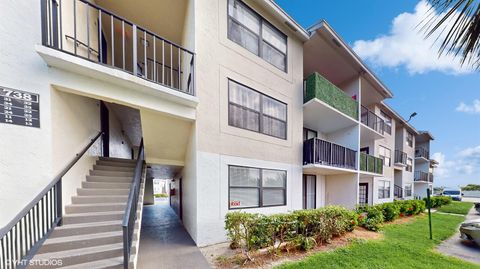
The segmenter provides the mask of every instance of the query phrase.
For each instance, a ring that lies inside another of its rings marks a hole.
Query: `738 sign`
[[[33,102],[38,103],[38,96],[39,95],[30,93],[17,90],[10,89],[8,88],[0,88],[0,96],[2,96],[19,100],[21,100],[29,102]]]

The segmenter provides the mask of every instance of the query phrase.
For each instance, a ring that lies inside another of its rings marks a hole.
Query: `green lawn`
[[[422,216],[413,222],[405,224],[386,225],[384,229],[384,239],[378,240],[359,241],[353,242],[350,246],[337,249],[333,251],[317,253],[299,262],[289,263],[277,267],[281,269],[312,268],[352,268],[359,269],[363,268],[367,269],[376,268],[380,269],[391,268],[459,268],[463,269],[472,268],[480,268],[480,266],[442,255],[433,251],[435,246],[455,233],[459,224],[464,218],[460,216],[439,214],[432,214],[434,240],[429,240],[428,235],[428,217]]]
[[[471,208],[473,207],[473,203],[469,202],[464,202],[452,201],[452,203],[448,205],[443,206],[437,209],[440,212],[448,213],[452,213],[466,215]]]

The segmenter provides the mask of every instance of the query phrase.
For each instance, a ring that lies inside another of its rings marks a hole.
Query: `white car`
[[[460,189],[447,189],[442,192],[442,196],[445,196],[450,197],[455,201],[462,201],[462,194]]]

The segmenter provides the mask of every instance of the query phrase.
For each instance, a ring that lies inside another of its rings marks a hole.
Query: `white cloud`
[[[463,102],[462,102],[457,106],[456,110],[460,112],[463,112],[475,114],[480,114],[480,101],[479,99],[475,99],[471,105],[468,105]]]
[[[430,4],[423,0],[417,4],[413,13],[403,13],[394,18],[390,32],[375,39],[371,40],[359,40],[355,42],[353,48],[359,56],[377,66],[384,67],[395,68],[403,66],[412,74],[419,74],[431,71],[438,71],[450,74],[460,74],[473,72],[472,68],[460,65],[460,58],[450,55],[438,57],[438,52],[439,44],[443,39],[447,31],[442,32],[438,41],[434,43],[435,35],[425,41],[424,33],[419,31],[422,25],[422,21],[429,12],[432,12]],[[442,15],[429,13],[438,18]]]
[[[448,158],[441,152],[434,153],[431,157],[440,163],[433,173],[436,175],[435,185],[440,185],[452,187],[456,187],[460,185],[464,185],[480,181],[480,145],[464,149],[454,154],[452,158]]]

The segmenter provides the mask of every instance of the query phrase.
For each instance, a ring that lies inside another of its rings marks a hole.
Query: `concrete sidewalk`
[[[467,261],[476,263],[480,263],[480,247],[473,242],[466,240],[461,240],[459,230],[453,236],[445,241],[437,247],[437,251],[441,252],[441,253],[449,256],[453,256]],[[474,208],[472,208],[466,217],[467,220],[473,219],[480,218],[480,216]]]
[[[137,268],[146,269],[194,269],[210,268],[209,264],[183,226],[174,212],[166,201],[159,204],[148,206],[144,206],[138,261]]]

